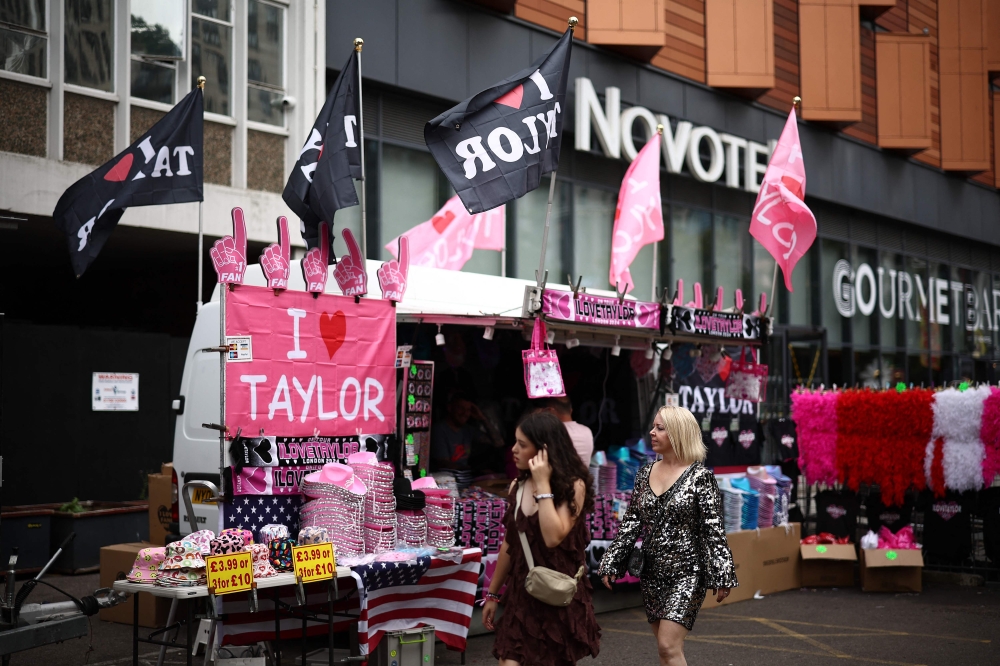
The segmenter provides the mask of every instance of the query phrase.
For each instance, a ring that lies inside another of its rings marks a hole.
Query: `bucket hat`
[[[160,571],[182,569],[203,569],[206,565],[199,546],[195,542],[187,540],[181,540],[167,545],[165,549],[165,558],[160,567]]]
[[[292,538],[281,538],[274,539],[268,543],[269,552],[268,556],[272,566],[279,572],[292,571],[294,568],[292,557],[292,547],[297,544]]]
[[[210,541],[216,537],[214,532],[210,530],[201,530],[192,533],[184,538],[186,540],[191,541],[197,544],[202,554],[206,555],[210,554]]]
[[[150,584],[154,583],[159,574],[159,568],[166,556],[166,549],[163,547],[142,548],[138,553],[132,569],[126,577],[129,582]]]
[[[269,548],[267,544],[254,543],[244,547],[244,550],[251,553],[254,578],[263,578],[275,576],[278,573],[269,561]]]
[[[298,545],[326,543],[331,542],[328,530],[326,528],[317,526],[310,526],[301,528],[298,534]]]
[[[219,555],[236,553],[241,551],[245,545],[241,536],[231,533],[223,533],[211,541],[210,546],[210,555]]]
[[[253,533],[249,530],[238,528],[223,529],[220,535],[227,534],[234,534],[240,537],[245,545],[253,544]]]

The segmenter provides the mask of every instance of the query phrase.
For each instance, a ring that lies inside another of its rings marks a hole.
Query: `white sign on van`
[[[93,372],[92,377],[92,411],[138,411],[139,407],[138,397],[139,373],[117,372]]]
[[[253,360],[252,347],[252,336],[227,336],[226,339],[228,351],[226,357],[227,362],[248,362]]]
[[[667,172],[680,173],[685,170],[698,181],[713,183],[722,180],[727,187],[757,193],[770,156],[777,141],[772,140],[766,145],[682,120],[673,125],[669,117],[663,114],[656,114],[643,107],[635,106],[622,110],[620,89],[612,86],[605,89],[605,102],[602,106],[592,82],[586,76],[575,79],[575,149],[583,151],[591,151],[591,134],[595,135],[604,155],[611,158],[633,160],[638,152],[633,139],[633,126],[638,120],[644,128],[647,138],[655,134],[658,123],[664,126],[662,150]]]

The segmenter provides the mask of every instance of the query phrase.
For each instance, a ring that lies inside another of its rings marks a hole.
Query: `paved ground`
[[[792,591],[704,611],[687,641],[686,652],[690,665],[766,666],[848,664],[886,664],[913,666],[1000,664],[1000,588],[928,585],[922,594],[865,594],[856,589]],[[92,620],[92,639],[83,638],[13,656],[12,665],[98,666],[124,666],[131,662],[131,627]],[[581,665],[656,665],[655,645],[642,612],[636,608],[598,615],[603,632],[601,655],[595,660],[583,660]],[[497,663],[491,658],[492,636],[471,638],[465,662],[471,666]],[[97,575],[68,578],[52,577],[50,581],[80,595],[97,587]],[[460,664],[459,654],[445,652],[439,643],[438,664]],[[147,646],[140,648],[143,666],[156,665],[156,653]],[[58,594],[41,588],[32,595],[32,601],[57,600]],[[173,665],[185,663],[180,651],[169,653],[165,663]]]

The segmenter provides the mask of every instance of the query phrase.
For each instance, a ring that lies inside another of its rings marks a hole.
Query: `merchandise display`
[[[137,555],[132,570],[127,574],[126,579],[135,583],[154,584],[160,573],[160,567],[166,557],[166,549],[163,547],[142,548]]]
[[[903,504],[906,491],[928,488],[939,498],[949,491],[961,492],[980,489],[991,484],[1000,470],[1000,390],[986,386],[972,387],[963,386],[936,391],[921,389],[893,390],[797,391],[792,394],[792,415],[798,435],[799,465],[809,483],[843,484],[855,491],[863,485],[878,485],[883,502],[891,506]]]
[[[288,538],[278,538],[268,542],[268,558],[272,566],[279,572],[293,571],[294,565],[292,558],[292,547],[297,545],[294,539]]]

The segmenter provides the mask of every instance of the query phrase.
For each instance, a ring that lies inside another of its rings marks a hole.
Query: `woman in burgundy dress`
[[[544,566],[573,577],[586,561],[586,548],[590,540],[589,528],[584,516],[594,509],[592,478],[576,452],[563,424],[552,414],[540,412],[526,416],[517,429],[513,450],[515,463],[520,473],[519,479],[510,485],[507,510],[504,520],[506,534],[483,610],[484,627],[496,631],[493,653],[501,666],[558,666],[572,664],[587,656],[598,656],[601,633],[592,606],[592,588],[586,575],[580,580],[575,597],[567,608],[548,605],[528,594],[524,585],[529,570],[518,533],[525,532],[536,566]],[[518,484],[523,484],[521,507],[517,508]],[[497,602],[504,604],[502,616],[496,620]],[[506,589],[502,598],[497,594],[506,582]]]

